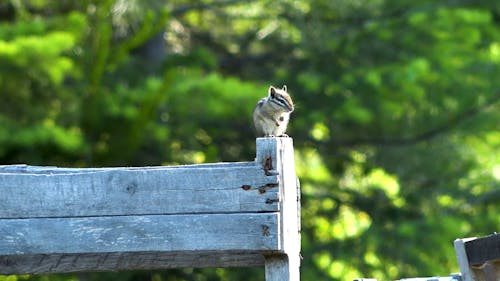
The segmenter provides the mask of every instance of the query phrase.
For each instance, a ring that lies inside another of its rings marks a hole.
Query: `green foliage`
[[[485,235],[498,230],[500,163],[499,105],[500,93],[500,49],[499,6],[488,2],[382,1],[309,0],[305,1],[168,1],[54,1],[11,1],[0,5],[0,159],[3,164],[19,163],[66,166],[164,165],[224,161],[247,161],[253,159],[255,151],[251,114],[255,102],[265,95],[270,84],[277,86],[286,84],[297,105],[288,132],[294,138],[297,170],[302,184],[303,280],[350,280],[362,276],[383,280],[432,275],[447,275],[458,270],[451,242],[456,238]],[[262,269],[180,269],[164,271],[45,276],[0,276],[0,280],[142,280],[262,280]]]

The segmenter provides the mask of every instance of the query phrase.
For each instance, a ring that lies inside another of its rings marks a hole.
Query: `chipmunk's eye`
[[[270,96],[273,98],[277,97],[276,96],[276,92],[274,88],[271,88],[270,91]]]

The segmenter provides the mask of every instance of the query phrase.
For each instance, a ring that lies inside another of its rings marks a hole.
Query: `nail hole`
[[[269,226],[265,225],[261,225],[263,236],[270,236]]]

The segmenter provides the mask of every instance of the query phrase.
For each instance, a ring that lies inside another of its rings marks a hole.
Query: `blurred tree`
[[[290,133],[295,142],[298,172],[302,182],[303,202],[303,280],[350,280],[361,275],[386,280],[404,277],[447,274],[458,270],[451,242],[454,238],[489,234],[498,229],[500,162],[500,5],[487,1],[414,1],[272,0],[157,1],[73,1],[17,0],[0,3],[0,87],[3,102],[0,106],[0,159],[4,164],[17,163],[69,166],[153,165],[248,160],[253,158],[254,144],[250,115],[255,102],[266,93],[267,86],[286,84],[298,106],[291,120]],[[70,276],[15,277],[32,279],[215,280],[262,280],[263,270],[181,269],[168,271]]]

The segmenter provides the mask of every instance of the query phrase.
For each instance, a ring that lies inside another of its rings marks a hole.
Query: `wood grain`
[[[266,281],[300,281],[300,192],[294,169],[293,142],[291,138],[260,138],[256,140],[257,156],[254,162],[219,163],[165,167],[63,168],[22,165],[0,166],[0,274],[33,274],[191,267],[266,266]]]
[[[300,192],[294,166],[293,140],[290,138],[259,138],[257,141],[257,153],[256,162],[263,166],[266,174],[279,174],[279,187],[280,209],[282,216],[280,216],[280,242],[282,246],[282,254],[266,256],[265,263],[266,281],[296,281],[300,280],[300,221]]]
[[[244,214],[166,215],[93,217],[83,218],[47,218],[25,219],[0,219],[0,252],[4,255],[39,254],[61,254],[84,253],[115,252],[160,251],[187,251],[262,250],[280,250],[278,241],[278,215],[274,213],[262,213]]]
[[[278,211],[278,176],[266,176],[261,167],[252,162],[247,164],[223,165],[197,165],[193,167],[124,168],[82,169],[46,168],[23,167],[23,169],[32,172],[24,173],[4,172],[0,172],[0,218],[64,217],[157,214],[260,212]]]
[[[119,271],[128,270],[144,270],[189,267],[255,267],[264,265],[264,258],[261,252],[241,251],[200,251],[186,252],[143,252],[125,253],[121,252],[101,253],[63,254],[49,254],[4,256],[0,256],[0,274],[42,274],[84,272]]]
[[[469,240],[470,241],[465,242],[465,248],[468,258],[470,265],[480,265],[486,262],[490,262],[500,260],[500,234],[496,233],[487,236]]]

